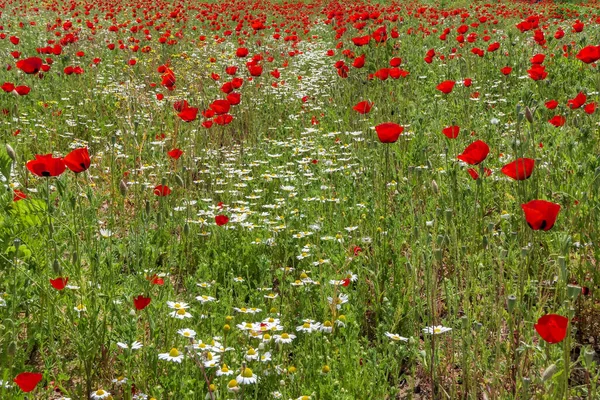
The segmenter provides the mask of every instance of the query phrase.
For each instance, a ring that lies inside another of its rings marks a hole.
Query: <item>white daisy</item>
[[[142,343],[138,342],[139,341],[135,341],[129,345],[127,343],[121,342],[117,342],[117,345],[121,348],[126,349],[130,349],[135,350],[139,349],[143,347]]]
[[[169,315],[174,318],[179,319],[192,318],[192,315],[185,310],[184,308],[180,308],[175,311],[171,312]]]
[[[392,333],[388,332],[385,332],[385,335],[392,340],[397,341],[402,341],[407,342],[408,340],[408,338],[402,337],[397,334]]]
[[[281,335],[274,335],[275,342],[278,343],[288,344],[292,342],[296,337],[295,335],[286,333],[282,333]]]
[[[178,310],[181,309],[185,309],[189,308],[189,305],[187,303],[179,302],[167,301],[167,306],[172,309]]]
[[[430,334],[439,334],[447,332],[452,330],[452,328],[445,327],[441,325],[437,325],[439,326],[433,326],[424,328],[423,331],[424,332]]]
[[[220,369],[216,371],[216,376],[228,376],[233,374],[233,371],[232,371],[228,368],[226,364],[223,364]]]
[[[181,329],[176,332],[184,337],[192,339],[196,336],[196,332],[193,330],[186,328],[185,329]]]
[[[257,381],[257,377],[250,368],[246,367],[245,367],[240,374],[240,375],[237,376],[236,381],[240,384],[246,385],[247,384],[255,384]]]
[[[95,400],[104,399],[105,399],[111,396],[110,392],[108,392],[102,389],[98,389],[97,391],[91,393],[91,398]]]
[[[164,360],[180,363],[181,363],[184,357],[185,356],[176,349],[177,348],[173,348],[167,353],[161,353],[158,355],[159,359]]]

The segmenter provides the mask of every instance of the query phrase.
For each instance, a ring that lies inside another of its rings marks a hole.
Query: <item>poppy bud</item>
[[[17,346],[16,342],[14,341],[13,341],[8,345],[7,350],[8,355],[12,357],[13,356],[16,354]]]
[[[576,300],[582,290],[580,286],[574,285],[567,285],[567,293],[569,298],[574,301],[575,300]]]
[[[437,182],[434,180],[432,180],[431,185],[432,189],[435,194],[439,193],[439,188]]]
[[[61,269],[58,261],[55,259],[53,262],[53,271],[56,275],[60,275],[61,273]]]
[[[596,352],[592,349],[586,349],[584,352],[584,358],[586,365],[586,366],[590,367],[596,356]]]
[[[117,143],[116,142],[117,139],[115,135],[111,136],[111,142],[113,146]]]
[[[13,242],[13,244],[15,248],[15,251],[18,255],[19,246],[20,248],[21,240],[19,238],[15,238]]]
[[[163,214],[159,213],[157,215],[157,223],[158,225],[162,225],[162,215]]]
[[[513,294],[512,294],[507,297],[507,308],[509,313],[511,313],[513,312],[517,302],[517,299],[515,295]]]
[[[531,379],[527,377],[523,377],[522,379],[523,385],[523,391],[526,393],[528,393],[530,384],[531,383]],[[525,397],[527,397],[526,395]]]
[[[445,215],[446,221],[449,225],[453,214],[453,210],[451,209],[446,209],[445,211]]]
[[[482,247],[485,249],[487,249],[488,244],[488,240],[487,235],[484,235],[482,238]]]
[[[72,261],[75,265],[77,263],[78,259],[78,253],[76,252],[75,251],[72,255]]]
[[[437,261],[440,262],[441,262],[443,255],[443,254],[442,250],[438,249],[437,248],[434,252],[434,255]]]
[[[150,202],[147,200],[146,199],[145,205],[145,209],[146,215],[149,215],[150,213]]]
[[[119,184],[119,190],[122,196],[124,197],[126,196],[128,191],[128,187],[125,181],[123,180],[121,180]]]
[[[528,107],[526,107],[525,110],[525,117],[529,123],[533,123],[533,114],[530,108]]]
[[[557,368],[555,364],[553,364],[546,368],[542,374],[542,381],[545,382],[553,377],[557,370]]]
[[[467,316],[462,316],[461,319],[462,326],[464,330],[468,330],[469,326],[469,320]]]
[[[475,322],[473,325],[473,327],[476,332],[480,331],[483,326],[484,325],[480,322]]]
[[[184,181],[183,180],[180,175],[176,174],[175,177],[176,182],[181,186],[184,187],[185,185]]]
[[[13,148],[7,143],[5,147],[8,155],[14,163],[15,161],[16,163],[16,154]]]

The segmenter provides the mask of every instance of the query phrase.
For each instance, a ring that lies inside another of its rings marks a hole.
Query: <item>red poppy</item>
[[[47,154],[45,155],[35,155],[35,159],[28,161],[26,165],[28,170],[34,174],[41,177],[55,177],[61,175],[65,171],[66,167],[65,163],[62,158],[56,158],[52,157],[52,154]]]
[[[555,314],[548,314],[540,317],[534,327],[535,329],[542,339],[551,344],[558,343],[565,339],[569,321],[567,317]]]
[[[236,51],[236,56],[239,57],[245,57],[249,54],[249,50],[246,48],[238,48]]]
[[[29,94],[30,90],[31,91],[30,87],[29,87],[25,85],[21,85],[14,88],[14,90],[18,95],[23,96]]]
[[[173,107],[175,111],[180,112],[187,108],[189,108],[189,103],[185,100],[179,100],[174,102]]]
[[[177,114],[183,121],[188,122],[194,121],[197,118],[198,108],[191,107],[187,107]]]
[[[39,72],[42,66],[43,62],[42,58],[36,57],[29,57],[31,58],[24,59],[17,61],[16,66],[20,69],[27,74],[35,74]]]
[[[221,226],[227,224],[229,221],[229,217],[228,217],[225,215],[219,215],[215,216],[215,221],[218,226]]]
[[[233,116],[229,114],[222,114],[224,115],[220,115],[214,118],[214,122],[219,125],[226,125],[232,122],[233,120]]]
[[[393,143],[397,141],[400,135],[404,129],[403,127],[395,123],[389,122],[388,122],[377,125],[375,128],[380,142],[385,143]]]
[[[168,186],[164,185],[159,185],[154,188],[154,194],[157,196],[162,197],[167,196],[171,193],[171,189]]]
[[[574,109],[580,108],[580,107],[586,103],[587,97],[583,92],[580,92],[575,98],[571,99],[568,100],[567,104],[569,108]]]
[[[27,197],[27,195],[21,191],[17,189],[14,189],[13,201],[15,202],[26,199]]]
[[[457,156],[458,159],[463,161],[468,164],[473,165],[477,165],[484,161],[489,153],[490,150],[488,145],[484,141],[478,140],[469,145],[463,152],[463,153]]]
[[[83,172],[89,168],[91,162],[89,154],[87,148],[79,148],[72,151],[65,156],[64,161],[66,165],[72,172],[77,173]]]
[[[524,212],[527,223],[533,230],[540,230],[549,231],[554,225],[561,207],[560,205],[543,200],[533,200],[521,206]]]
[[[530,60],[531,64],[536,64],[540,65],[544,62],[546,55],[541,53],[533,56]]]
[[[370,112],[373,105],[373,103],[368,101],[362,101],[358,103],[352,108],[356,111],[361,114],[366,114]]]
[[[153,285],[157,285],[161,286],[164,285],[164,279],[160,277],[156,274],[155,274],[151,276],[147,276],[146,279]]]
[[[3,91],[8,93],[12,92],[15,88],[14,84],[9,82],[5,82],[1,87]]]
[[[518,159],[502,167],[501,172],[507,176],[515,180],[524,180],[529,178],[532,174],[535,163],[535,159],[525,158],[518,158]]]
[[[225,114],[229,112],[231,104],[230,104],[228,100],[216,100],[208,106],[218,115]]]
[[[447,137],[450,139],[454,139],[458,136],[460,129],[460,127],[458,126],[449,126],[447,127],[442,129],[442,133]]]
[[[452,91],[455,84],[455,81],[448,80],[439,84],[436,88],[445,94],[449,94]]]
[[[545,66],[537,64],[535,64],[528,70],[527,71],[528,73],[530,78],[537,81],[542,80],[546,78],[548,74],[545,70]]]
[[[151,301],[151,297],[145,297],[142,295],[136,296],[133,300],[134,305],[137,310],[142,310],[149,305]]]
[[[593,63],[600,60],[600,46],[595,46],[591,45],[583,48],[579,52],[576,56],[576,58],[587,64]]]
[[[355,58],[352,65],[353,65],[354,68],[358,68],[359,69],[363,67],[365,63],[365,54],[362,54],[362,55]]]
[[[176,160],[180,158],[183,153],[183,151],[177,148],[176,148],[174,149],[173,149],[168,152],[167,153],[170,158],[172,158]]]
[[[67,277],[58,277],[54,279],[50,279],[50,283],[55,289],[59,291],[63,290],[66,286],[68,282],[69,278]]]
[[[239,93],[233,92],[231,93],[229,93],[226,97],[231,106],[240,104],[241,98],[241,94]]]
[[[551,110],[555,109],[558,105],[559,104],[557,100],[550,100],[546,102],[545,105],[546,108]]]
[[[555,116],[548,121],[551,124],[556,127],[561,127],[566,123],[566,119],[564,116],[560,116],[559,115]]]
[[[595,101],[584,106],[584,109],[585,113],[589,114],[593,114],[595,112],[596,106],[596,105]]]
[[[512,71],[512,67],[508,66],[506,66],[500,69],[500,70],[503,75],[509,75]]]
[[[41,373],[23,372],[16,376],[14,381],[19,387],[23,392],[30,392],[34,390],[38,383],[42,380],[43,376]]]
[[[469,168],[467,171],[472,178],[474,180],[480,179],[479,178],[479,174],[476,169],[472,168]],[[489,176],[492,174],[492,170],[486,167],[485,169],[484,167],[484,176]]]
[[[465,78],[463,81],[463,85],[466,87],[470,87],[472,84],[472,79],[470,78]]]

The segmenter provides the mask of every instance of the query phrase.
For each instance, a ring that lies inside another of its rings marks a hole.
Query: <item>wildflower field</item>
[[[0,181],[0,399],[313,399],[351,400],[434,399],[599,399],[600,302],[600,111],[596,110],[600,92],[600,2],[452,1],[227,1],[0,0]]]

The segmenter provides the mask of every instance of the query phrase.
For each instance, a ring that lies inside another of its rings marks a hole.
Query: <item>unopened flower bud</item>
[[[14,149],[7,143],[5,147],[8,155],[14,163],[15,161],[16,163],[16,153]]]

